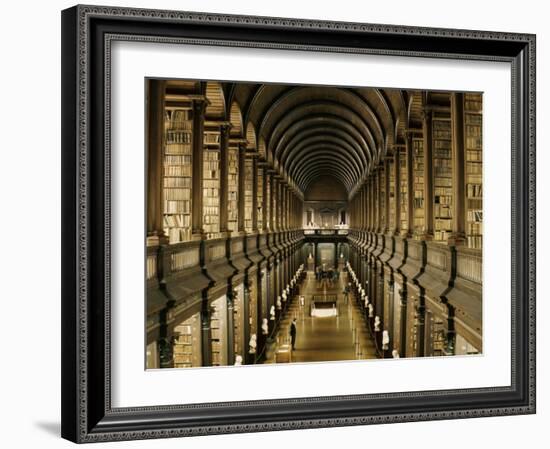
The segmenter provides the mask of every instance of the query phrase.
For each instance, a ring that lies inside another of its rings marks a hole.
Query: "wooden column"
[[[158,238],[164,236],[163,223],[163,162],[164,130],[164,113],[165,81],[152,79],[147,82],[148,93],[147,100],[147,121],[148,125],[147,130],[147,237]]]
[[[203,227],[203,190],[202,186],[203,176],[203,147],[204,113],[206,104],[204,100],[200,99],[193,100],[193,145],[192,152],[193,152],[192,169],[192,233],[201,236],[204,234]]]
[[[429,240],[433,238],[434,232],[434,226],[433,203],[434,199],[433,190],[433,150],[432,127],[432,111],[428,109],[425,109],[423,115],[423,128],[424,164],[424,200],[425,238]]]
[[[452,203],[453,207],[452,228],[452,234],[448,240],[448,245],[461,245],[465,243],[466,239],[466,213],[465,176],[465,153],[464,130],[464,97],[463,93],[451,93],[451,116],[452,138],[452,174],[453,196]]]
[[[221,161],[220,176],[220,232],[228,232],[228,177],[229,141],[229,134],[230,126],[227,124],[222,124],[220,129],[221,133],[220,140],[220,157]]]

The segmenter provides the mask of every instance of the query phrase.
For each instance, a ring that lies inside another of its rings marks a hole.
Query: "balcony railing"
[[[350,229],[338,227],[340,228],[305,228],[303,232],[305,236],[312,235],[326,236],[337,235],[348,235]]]

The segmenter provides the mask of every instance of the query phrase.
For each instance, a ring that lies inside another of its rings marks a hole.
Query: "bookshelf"
[[[433,159],[434,205],[434,240],[440,242],[446,242],[452,230],[452,179],[451,122],[448,114],[438,113],[434,113],[432,124],[433,128]]]
[[[173,348],[174,358],[174,368],[198,367],[202,365],[201,342],[201,326],[200,313],[196,313],[185,321],[174,328],[175,339]]]
[[[465,94],[464,101],[465,151],[466,157],[466,168],[465,172],[466,176],[466,232],[467,244],[469,248],[481,249],[483,231],[482,226],[483,222],[482,199],[483,194],[482,167],[482,99],[481,94]]]
[[[276,225],[279,232],[281,229],[282,218],[281,215],[281,206],[279,193],[280,191],[278,182],[273,185],[277,186],[272,190],[273,210],[273,220]]]
[[[165,142],[163,154],[163,222],[164,232],[168,236],[170,244],[186,241],[191,239],[191,203],[192,169],[192,135],[193,123],[190,104],[188,109],[167,109],[165,115]]]
[[[258,167],[257,178],[257,208],[258,206],[257,215],[257,222],[258,230],[260,233],[263,229],[263,173],[263,169]]]
[[[248,303],[249,311],[248,309],[249,323],[249,335],[255,334],[258,336],[259,329],[258,328],[258,313],[257,288],[257,283],[253,280],[249,282],[248,295]]]
[[[407,155],[406,148],[401,148],[399,157],[399,179],[400,201],[400,221],[399,226],[402,233],[406,233],[409,229],[408,220],[408,184],[407,161]]]
[[[379,216],[380,230],[384,231],[386,224],[385,218],[386,218],[385,212],[386,210],[386,195],[385,197],[386,189],[386,175],[385,170],[379,170],[380,182],[379,197],[380,201]]]
[[[236,295],[234,299],[233,317],[234,327],[234,355],[241,355],[244,359],[247,351],[245,351],[246,343],[244,340],[244,333],[245,325],[244,320],[245,312],[244,291],[243,284],[239,284],[239,286],[235,289]],[[234,363],[234,361],[229,361],[230,363]]]
[[[413,201],[413,227],[415,236],[420,236],[425,232],[424,225],[424,221],[425,217],[424,212],[424,143],[422,138],[413,138],[412,142],[413,148],[413,190],[414,194]]]
[[[244,184],[244,225],[246,233],[251,233],[253,229],[253,215],[252,211],[253,203],[253,160],[250,156],[245,158],[244,177],[245,175]]]
[[[267,175],[265,180],[266,186],[266,196],[265,200],[266,210],[266,228],[269,228],[269,230],[273,230],[272,226],[271,225],[271,209],[270,204],[271,206],[271,184],[268,176]]]
[[[389,228],[390,232],[394,232],[396,225],[395,208],[396,192],[395,177],[394,160],[393,158],[389,160],[388,167],[389,187],[389,201],[388,205],[389,209]]]
[[[228,150],[228,209],[227,213],[228,219],[228,230],[234,233],[238,231],[238,166],[239,150],[237,146],[230,146]]]
[[[219,221],[220,209],[220,130],[205,130],[203,137],[203,228],[208,238],[214,238],[220,233],[220,223]]]
[[[215,366],[222,366],[227,365],[227,350],[226,346],[227,342],[227,308],[226,297],[225,295],[212,302],[211,308],[210,322],[211,332],[211,343],[212,365]]]

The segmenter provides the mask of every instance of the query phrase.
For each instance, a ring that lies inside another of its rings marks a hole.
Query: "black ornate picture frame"
[[[535,36],[526,34],[289,19],[91,6],[76,6],[62,12],[62,379],[62,436],[76,443],[323,427],[535,413]],[[162,43],[186,43],[270,49],[389,55],[506,62],[511,66],[512,210],[511,386],[503,387],[355,395],[129,408],[113,408],[111,404],[110,338],[111,334],[110,259],[111,234],[110,225],[110,44],[118,39]]]

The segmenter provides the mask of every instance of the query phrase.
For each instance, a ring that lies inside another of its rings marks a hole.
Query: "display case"
[[[192,167],[192,134],[193,124],[191,108],[191,102],[183,107],[165,109],[165,130],[163,152],[163,223],[164,231],[169,239],[169,243],[176,243],[191,240],[191,207]]]
[[[194,367],[198,367],[202,366],[201,337],[201,326],[200,313],[196,313],[179,325],[175,326],[174,331],[175,338],[173,348],[174,368]]]

